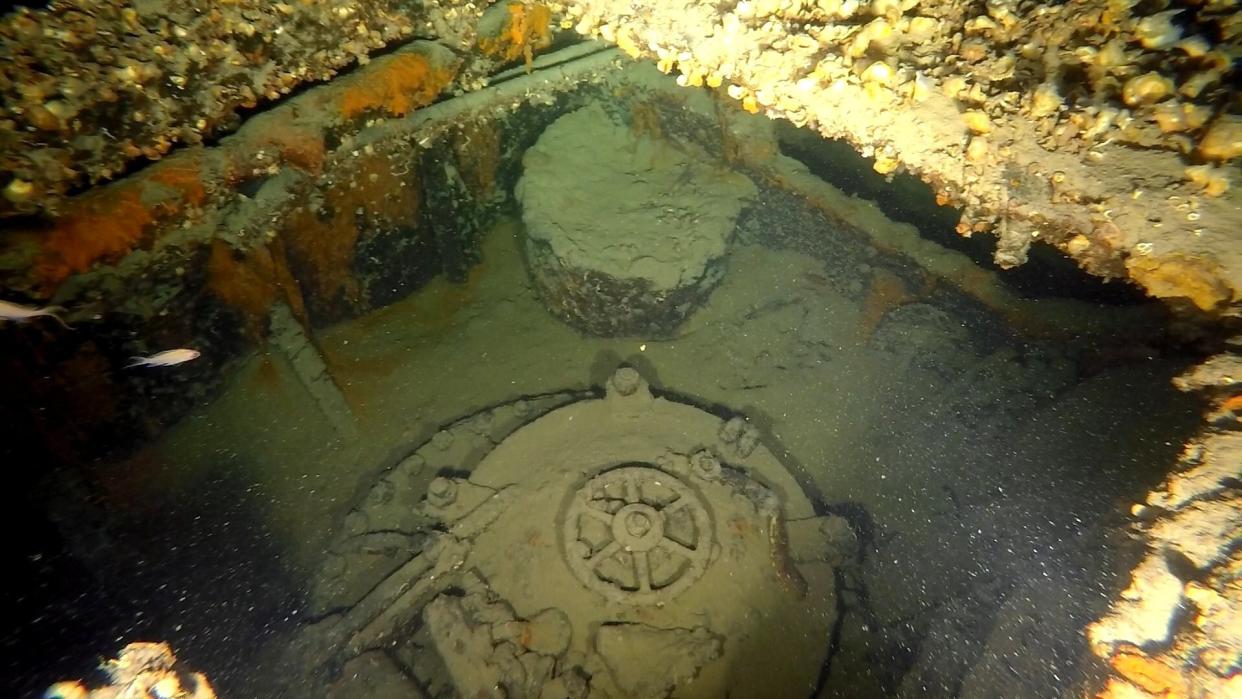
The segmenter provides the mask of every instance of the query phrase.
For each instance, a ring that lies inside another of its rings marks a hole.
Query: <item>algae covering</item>
[[[1237,592],[1239,375],[1235,325],[1242,294],[1236,8],[1226,2],[732,2],[402,3],[52,3],[0,19],[0,378],[0,420],[26,438],[3,441],[3,458],[17,464],[33,533],[13,568],[37,593],[18,598],[23,614],[81,630],[71,642],[45,622],[15,627],[20,692],[78,674],[119,640],[165,639],[227,695],[261,695],[282,682],[308,696],[450,696],[504,691],[510,696],[706,696],[727,685],[784,695],[760,667],[786,661],[800,696],[1198,696],[1238,692]],[[720,420],[719,429],[642,458],[587,458],[682,425],[673,418],[593,449],[574,413],[599,402],[626,424],[618,394],[672,402]],[[743,619],[785,614],[801,599],[813,610],[787,638]],[[516,445],[519,478],[498,483],[483,466]],[[529,436],[549,419],[568,435],[554,456]],[[531,498],[558,522],[531,520],[510,498]],[[757,469],[742,452],[762,444],[776,462]],[[152,645],[145,656],[161,674],[175,661]],[[547,579],[573,604],[543,598]],[[731,591],[754,585],[753,609]]]

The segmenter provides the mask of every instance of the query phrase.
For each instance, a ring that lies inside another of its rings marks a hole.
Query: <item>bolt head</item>
[[[438,507],[442,507],[450,505],[456,500],[458,487],[456,482],[451,479],[442,477],[437,477],[431,481],[428,487],[428,499],[431,504]]]
[[[641,376],[636,369],[629,367],[620,367],[614,374],[611,381],[612,385],[620,395],[626,396],[633,395],[641,384],[642,380]]]

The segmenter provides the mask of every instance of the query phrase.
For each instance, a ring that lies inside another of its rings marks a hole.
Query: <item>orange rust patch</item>
[[[1235,395],[1224,400],[1220,405],[1220,410],[1223,412],[1229,412],[1238,415],[1242,415],[1242,395]]]
[[[1100,692],[1095,695],[1096,699],[1132,699],[1136,696],[1144,695],[1137,688],[1130,684],[1114,677],[1110,677],[1106,685]]]
[[[279,393],[283,391],[284,386],[281,378],[281,374],[269,354],[265,353],[260,356],[260,362],[254,374],[254,379],[256,383],[269,393]]]
[[[278,151],[283,161],[313,174],[321,174],[325,157],[325,143],[321,132],[306,128],[283,128],[270,131],[262,135],[262,143]]]
[[[430,103],[451,80],[453,76],[451,71],[434,67],[426,57],[417,54],[406,53],[379,58],[344,88],[340,100],[340,111],[347,120],[371,111],[382,111],[392,116],[404,116],[415,109]]]
[[[337,209],[328,221],[321,221],[312,211],[305,209],[289,217],[284,235],[289,245],[291,254],[310,275],[302,274],[302,281],[317,299],[330,302],[343,294],[348,301],[355,302],[360,300],[360,288],[351,271],[354,252],[359,232],[356,224],[352,221],[353,209],[346,212]]]
[[[201,165],[197,158],[177,158],[166,161],[163,167],[154,168],[150,175],[151,180],[176,190],[181,196],[183,204],[191,206],[200,206],[204,204],[207,198],[207,190],[202,180]]]
[[[238,259],[228,245],[220,240],[214,240],[212,245],[207,267],[207,289],[224,303],[240,311],[244,317],[250,337],[256,338],[261,335],[262,322],[276,297],[277,293],[270,251],[260,248],[248,258]]]
[[[289,306],[294,317],[305,327],[309,327],[310,324],[300,286],[288,266],[288,257],[283,243],[280,238],[275,238],[268,244],[268,251],[271,256],[273,277],[277,284],[284,292],[284,300]]]
[[[1151,296],[1158,298],[1185,298],[1201,310],[1210,312],[1233,300],[1235,293],[1223,280],[1219,265],[1213,261],[1175,254],[1163,257],[1139,256],[1129,258],[1126,262],[1126,267],[1132,278],[1144,287]]]
[[[153,212],[141,202],[141,189],[133,183],[126,183],[96,192],[92,192],[74,201],[71,210],[55,222],[54,228],[43,241],[34,271],[37,284],[48,293],[72,274],[87,271],[95,262],[116,259],[132,250],[144,237],[155,220]]]
[[[453,145],[455,155],[463,179],[474,195],[479,198],[490,197],[494,191],[496,178],[500,163],[500,138],[496,128],[484,122],[476,121],[463,128]]]
[[[394,164],[385,153],[377,152],[341,161],[337,167],[340,172],[331,186],[322,191],[322,203],[319,209],[302,208],[293,212],[286,220],[282,239],[286,241],[290,257],[301,277],[303,292],[322,304],[332,305],[341,300],[353,303],[361,299],[361,288],[352,273],[356,244],[364,231],[360,226],[365,220],[366,232],[414,225],[421,202],[421,194],[416,186],[394,172]]]
[[[527,73],[532,69],[534,51],[545,48],[551,44],[551,11],[548,6],[540,4],[511,3],[506,7],[509,15],[504,29],[499,36],[480,39],[478,43],[480,49],[483,53],[505,61],[513,61],[520,57],[524,57]]]
[[[918,300],[918,296],[910,291],[905,283],[896,273],[877,266],[873,271],[864,302],[859,327],[859,337],[864,342],[870,339],[887,313],[896,308]]]
[[[70,202],[67,212],[55,221],[51,231],[42,237],[34,268],[35,282],[47,294],[72,274],[87,271],[96,263],[113,261],[132,251],[160,224],[184,212],[187,207],[203,205],[207,197],[197,157],[188,153],[185,157],[171,158],[154,166],[142,175],[83,194]],[[174,197],[153,189],[152,184],[175,193]]]
[[[257,248],[242,257],[221,240],[213,240],[207,263],[207,290],[223,303],[237,310],[244,318],[248,335],[256,340],[262,337],[265,320],[272,304],[278,300],[285,300],[297,319],[305,324],[306,316],[299,288],[288,270],[283,249],[277,240],[267,247]]]
[[[1169,699],[1186,696],[1187,682],[1180,672],[1162,662],[1149,657],[1136,650],[1122,650],[1111,658],[1110,663],[1115,671],[1123,678],[1149,693]]]

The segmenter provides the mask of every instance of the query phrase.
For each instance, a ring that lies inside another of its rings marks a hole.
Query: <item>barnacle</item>
[[[866,83],[871,83],[879,85],[888,86],[892,84],[895,78],[895,73],[891,66],[882,61],[876,61],[867,66],[863,71],[861,75],[862,80]]]
[[[1219,69],[1214,68],[1195,72],[1178,86],[1178,92],[1185,97],[1192,99],[1196,98],[1206,90],[1220,82],[1224,71]]]
[[[880,174],[888,174],[894,171],[900,166],[900,162],[897,158],[886,155],[878,155],[873,165],[873,169]]]
[[[1122,93],[1123,102],[1132,107],[1157,102],[1173,93],[1173,81],[1153,71],[1132,78],[1125,83]]]
[[[1176,43],[1181,37],[1181,30],[1171,22],[1174,17],[1182,11],[1174,9],[1161,12],[1141,19],[1136,28],[1136,35],[1144,47],[1150,49],[1163,49]]]
[[[15,204],[20,204],[29,199],[34,193],[34,187],[32,183],[18,178],[11,180],[4,190],[4,197]]]
[[[975,134],[985,134],[989,133],[993,130],[993,126],[987,114],[978,110],[970,110],[963,113],[963,119],[968,129]]]
[[[1041,84],[1034,90],[1030,106],[1030,113],[1032,117],[1038,119],[1055,113],[1061,108],[1063,101],[1055,85],[1046,82]]]
[[[1198,148],[1199,154],[1208,159],[1220,162],[1230,160],[1242,155],[1242,118],[1232,115],[1224,115],[1211,125],[1199,143]]]
[[[861,57],[865,54],[872,43],[883,44],[893,35],[893,26],[886,20],[881,18],[874,20],[863,27],[857,34],[846,51],[846,55],[855,58]]]
[[[1228,190],[1230,183],[1227,168],[1207,165],[1198,165],[1185,168],[1185,173],[1189,181],[1203,188],[1204,194],[1214,197],[1221,196]]]
[[[1196,130],[1202,127],[1207,121],[1210,115],[1206,108],[1190,103],[1166,102],[1155,106],[1153,113],[1153,117],[1161,130],[1166,133],[1173,133]]]
[[[988,149],[987,141],[981,136],[974,136],[970,141],[966,150],[966,157],[968,161],[975,163],[982,163],[987,159]]]

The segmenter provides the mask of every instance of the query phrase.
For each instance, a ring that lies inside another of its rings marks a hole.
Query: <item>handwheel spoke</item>
[[[607,512],[593,507],[588,506],[581,509],[584,514],[606,525],[611,526],[613,516]]]
[[[625,498],[627,504],[631,504],[639,502],[640,498],[640,491],[638,483],[631,477],[626,477],[624,480]]]
[[[677,499],[670,503],[662,509],[662,513],[667,517],[668,517],[687,507],[690,503],[689,499],[684,496],[679,496]]]
[[[591,568],[596,568],[599,564],[613,556],[621,547],[620,543],[614,540],[593,555],[589,557],[588,562]]]
[[[635,552],[633,556],[634,560],[636,578],[641,592],[650,592],[652,588],[651,571],[650,566],[649,553],[645,552]]]
[[[670,538],[666,537],[660,541],[659,545],[668,550],[689,559],[695,559],[698,555],[696,549],[692,549]]]

